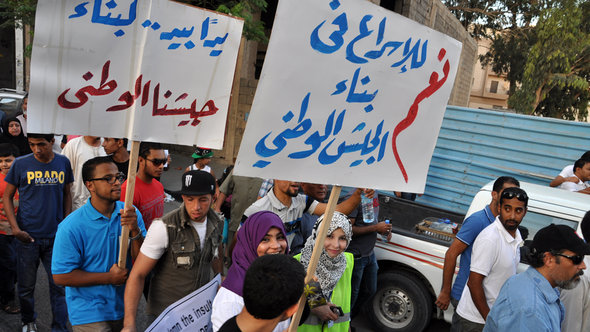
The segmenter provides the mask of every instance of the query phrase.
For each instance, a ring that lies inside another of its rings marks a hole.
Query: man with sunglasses
[[[499,199],[499,214],[491,225],[485,228],[477,237],[473,245],[469,277],[457,307],[457,313],[459,317],[459,326],[454,326],[460,331],[479,331],[483,330],[486,318],[503,284],[508,278],[517,273],[517,269],[520,259],[520,246],[523,241],[518,227],[527,212],[528,196],[521,188],[512,187],[504,190]]]
[[[154,219],[163,217],[165,193],[163,185],[157,180],[162,174],[167,158],[164,149],[160,143],[143,142],[140,145],[138,161],[139,167],[137,173],[133,201],[133,205],[137,207],[141,213],[147,230]],[[121,187],[122,192],[125,193],[127,185],[126,180]],[[124,202],[124,193],[121,198]]]
[[[88,160],[100,156],[105,156],[106,154],[104,150],[101,146],[101,138],[97,136],[79,136],[67,142],[62,151],[62,154],[66,156],[70,161],[73,173],[74,173],[74,182],[72,188],[72,211],[76,210],[80,207],[85,204],[90,194],[87,189],[82,178],[82,168],[84,163]]]
[[[537,231],[534,237],[528,259],[530,266],[526,271],[510,278],[506,281],[499,294],[494,305],[487,318],[484,332],[501,331],[560,331],[565,312],[563,304],[559,301],[560,289],[573,289],[580,281],[580,277],[585,269],[584,256],[590,254],[590,245],[586,244],[569,226],[552,224]]]
[[[473,244],[476,238],[483,229],[492,224],[499,214],[498,203],[502,191],[511,187],[519,187],[519,181],[512,177],[506,176],[500,176],[493,184],[490,204],[483,209],[474,213],[465,219],[455,239],[447,251],[445,255],[443,271],[443,279],[441,291],[435,303],[441,310],[446,310],[451,302],[456,311],[456,309],[469,275]],[[453,285],[452,283],[456,265],[456,261],[460,254],[459,272]],[[454,326],[458,320],[458,316],[455,311],[453,318]],[[452,327],[450,331],[455,331]]]
[[[135,208],[131,207],[124,211],[124,203],[119,201],[121,194],[121,184],[124,178],[110,157],[96,157],[85,162],[82,169],[83,180],[90,194],[87,203],[71,214],[60,223],[55,240],[52,267],[53,278],[56,284],[66,287],[66,299],[69,316],[74,332],[97,330],[104,331],[121,331],[124,313],[124,286],[132,261],[136,259],[146,232],[141,216]],[[130,243],[127,261],[127,268],[118,268],[119,240],[123,226],[128,226]]]

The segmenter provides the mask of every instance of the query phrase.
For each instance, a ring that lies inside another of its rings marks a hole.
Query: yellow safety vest
[[[305,322],[296,330],[299,332],[348,332],[350,323],[351,286],[351,282],[354,262],[354,255],[345,251],[346,263],[346,269],[333,290],[330,302],[341,307],[344,313],[344,316],[339,317],[338,320],[334,321],[332,326],[328,329],[328,322],[322,322],[317,316],[310,314]],[[294,257],[300,261],[300,253]]]

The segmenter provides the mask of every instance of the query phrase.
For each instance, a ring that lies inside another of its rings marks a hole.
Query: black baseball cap
[[[215,192],[216,182],[214,176],[207,172],[199,170],[194,170],[186,172],[182,176],[182,185],[181,189],[178,193],[183,195],[194,196],[209,194],[214,194]]]
[[[531,247],[538,252],[558,251],[564,249],[570,250],[579,255],[590,255],[590,246],[584,240],[579,237],[571,227],[564,225],[558,225],[552,224],[541,229],[535,234],[532,245]]]

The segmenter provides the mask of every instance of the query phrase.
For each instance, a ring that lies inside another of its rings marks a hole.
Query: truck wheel
[[[409,274],[397,272],[387,272],[379,275],[378,280],[378,289],[371,302],[371,308],[370,313],[372,320],[377,327],[379,331],[395,331],[397,332],[410,331],[414,332],[423,331],[430,321],[432,312],[431,298],[427,290],[421,282],[416,280],[417,278]]]

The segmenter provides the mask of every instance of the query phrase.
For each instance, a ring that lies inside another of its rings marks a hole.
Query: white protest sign
[[[212,331],[211,317],[212,303],[221,284],[221,278],[219,273],[214,279],[205,285],[167,307],[145,331],[152,332],[164,331],[169,332],[176,332],[184,330],[190,331],[207,332]]]
[[[429,164],[459,63],[461,43],[445,35],[367,1],[359,0],[280,0],[263,69],[234,170],[237,175],[412,192],[423,192]]]
[[[124,137],[134,140],[190,145],[194,144],[217,149],[222,148],[232,83],[242,30],[243,21],[228,16],[168,0],[141,1],[137,0],[44,0],[38,2],[32,61],[28,132]]]

